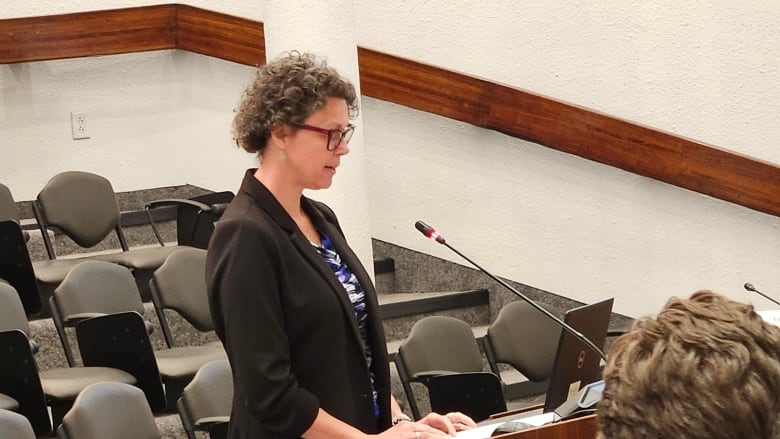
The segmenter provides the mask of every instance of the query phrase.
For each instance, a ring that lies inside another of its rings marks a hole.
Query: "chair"
[[[154,271],[150,284],[150,289],[154,306],[168,347],[174,347],[175,343],[168,321],[165,315],[165,310],[170,309],[175,311],[197,330],[201,332],[209,332],[215,330],[211,316],[205,280],[205,271],[206,251],[198,248],[184,248],[173,253],[168,257],[161,267]]]
[[[75,266],[55,291],[50,304],[55,324],[70,364],[76,362],[65,331],[65,326],[84,323],[92,317],[131,311],[143,316],[144,309],[133,276],[127,268],[104,261],[89,261]],[[184,346],[154,351],[154,357],[165,387],[168,409],[173,408],[183,388],[192,378],[200,367],[210,361],[227,357],[221,346]],[[80,348],[83,358],[84,348],[80,341]]]
[[[214,229],[214,224],[221,216],[228,204],[235,195],[229,191],[210,193],[186,199],[164,199],[152,201],[145,207],[150,223],[159,242],[164,243],[153,219],[152,211],[159,208],[176,206],[177,211],[177,241],[180,246],[190,246],[203,249],[207,248],[210,237]]]
[[[117,383],[98,383],[86,387],[77,398],[72,408],[65,416],[62,424],[57,432],[59,439],[158,439],[162,437],[158,429],[152,412],[146,400],[142,391],[135,387]]]
[[[72,367],[76,365],[74,354],[67,335],[65,327],[74,327],[79,322],[85,319],[102,315],[128,311],[134,311],[143,315],[144,307],[135,285],[135,281],[129,269],[122,266],[103,261],[85,261],[70,271],[54,292],[50,300],[50,306],[53,321],[63,347],[68,364]]]
[[[145,294],[152,271],[160,266],[168,255],[178,247],[150,247],[133,249],[129,248],[120,224],[120,214],[115,193],[111,184],[106,178],[95,174],[75,171],[68,171],[56,175],[48,181],[33,203],[33,208],[50,261],[58,260],[48,232],[52,228],[59,230],[80,246],[84,248],[91,248],[103,241],[113,230],[119,242],[119,252],[89,256],[89,259],[113,262],[130,268],[138,280],[139,291]],[[46,282],[60,281],[63,279],[45,279]],[[71,260],[71,267],[80,261]]]
[[[35,433],[28,419],[21,415],[8,410],[0,409],[0,437],[10,439],[35,439],[36,437]]]
[[[507,412],[507,407],[501,381],[496,375],[490,372],[471,372],[467,373],[461,373],[437,375],[429,378],[428,382],[431,410],[438,413],[444,413],[459,411],[471,417],[474,421],[479,422],[486,419],[492,415],[498,413]]]
[[[423,318],[414,324],[409,335],[399,348],[395,363],[413,415],[415,419],[420,419],[420,414],[416,399],[411,386],[411,382],[419,382],[427,386],[430,378],[437,375],[454,373],[479,372],[483,371],[483,361],[478,344],[469,325],[465,322],[455,318],[443,316],[429,316]]]
[[[51,430],[51,425],[46,407],[51,406],[53,422],[57,425],[80,391],[89,384],[104,381],[111,381],[135,384],[137,380],[130,374],[113,368],[101,367],[88,367],[58,368],[44,371],[39,373],[33,356],[37,349],[37,343],[29,339],[29,328],[21,302],[17,294],[9,284],[0,283],[0,341],[0,348],[4,353],[0,358],[0,392],[18,401],[19,411],[30,419],[37,434]]]
[[[226,438],[227,426],[231,413],[233,394],[233,384],[230,366],[228,360],[217,360],[204,365],[185,388],[177,404],[177,408],[188,439],[196,439],[195,430],[209,432],[211,439]]]
[[[483,341],[488,362],[493,373],[500,377],[499,364],[508,364],[524,375],[529,380],[517,386],[517,395],[510,393],[513,398],[545,391],[552,372],[561,329],[558,324],[524,301],[514,301],[503,306],[495,319],[488,329]]]

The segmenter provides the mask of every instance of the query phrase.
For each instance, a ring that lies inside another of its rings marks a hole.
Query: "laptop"
[[[601,379],[600,356],[589,347],[566,330],[562,329],[557,351],[543,409],[544,413],[552,412],[570,397],[577,394],[582,387]],[[604,345],[609,326],[611,313],[614,299],[610,298],[593,304],[586,305],[567,311],[563,320],[582,334],[602,350]]]

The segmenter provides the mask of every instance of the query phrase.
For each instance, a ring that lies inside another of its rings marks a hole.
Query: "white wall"
[[[419,218],[439,227],[452,244],[501,276],[583,301],[616,295],[616,310],[639,316],[654,311],[672,294],[686,295],[699,288],[711,288],[747,300],[740,286],[747,280],[771,294],[780,283],[779,219],[496,133],[372,99],[363,99],[363,114],[373,237],[457,261],[457,257],[421,237],[411,226]],[[636,5],[618,1],[533,3],[498,1],[425,2],[368,0],[356,3],[359,45],[506,83],[780,164],[776,143],[780,135],[780,58],[779,7],[771,0],[715,1],[706,6],[655,0]],[[119,191],[189,183],[217,190],[236,189],[242,170],[255,160],[233,147],[229,128],[233,108],[253,68],[177,51],[0,66],[0,143],[13,159],[0,162],[0,177],[20,200],[32,199],[48,177],[64,169],[86,169],[108,176]],[[30,2],[2,8],[0,18],[101,9],[163,2],[88,2]],[[262,21],[259,4],[236,1],[187,3]],[[70,140],[69,111],[86,111],[92,139]],[[761,308],[772,307],[759,297],[753,301]]]
[[[255,165],[256,159],[234,146],[230,128],[233,109],[245,84],[254,72],[253,68],[180,51],[159,51],[146,53],[6,65],[0,65],[0,130],[4,155],[12,159],[0,161],[0,175],[17,200],[32,200],[49,178],[59,172],[76,169],[103,175],[112,182],[116,192],[188,183],[216,190],[236,190],[244,168]],[[90,139],[75,140],[71,138],[70,112],[85,112]]]
[[[773,306],[760,297],[746,296],[741,287],[747,280],[780,298],[778,218],[747,209],[498,134],[369,99],[365,105],[373,193],[372,222],[374,237],[456,261],[458,257],[422,238],[411,227],[417,218],[438,226],[452,244],[501,276],[587,302],[616,295],[616,310],[635,316],[656,311],[670,295],[687,295],[699,288],[710,288],[765,308]],[[457,7],[446,1],[406,2],[357,1],[361,25],[359,42],[363,46],[509,84],[780,164],[780,126],[777,122],[780,111],[780,5],[772,0],[681,2],[658,0],[641,2],[557,0],[553,2],[459,1]]]
[[[257,159],[234,146],[230,129],[233,111],[244,87],[252,78],[255,68],[182,51],[169,50],[110,56],[0,65],[0,130],[2,150],[12,159],[0,161],[0,181],[9,186],[17,200],[32,200],[48,179],[56,173],[74,169],[97,173],[108,178],[117,192],[188,183],[215,190],[236,190],[245,168],[257,165]],[[67,2],[49,0],[32,2],[3,2],[0,18],[23,17],[170,3],[165,1],[121,0],[78,0]],[[198,0],[187,4],[262,21],[261,2],[249,4],[239,0],[221,0],[217,9],[210,1]],[[72,140],[70,112],[84,112],[90,139]]]

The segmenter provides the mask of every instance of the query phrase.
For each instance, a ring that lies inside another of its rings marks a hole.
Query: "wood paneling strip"
[[[364,48],[358,48],[362,94],[494,130],[565,152],[780,217],[780,166],[768,163],[526,91]],[[165,5],[38,17],[0,20],[0,63],[10,63],[177,48],[248,65],[257,65],[265,61],[263,23],[183,5]]]
[[[617,167],[628,171],[774,215],[780,215],[780,167],[712,146],[626,121],[593,111],[509,87],[496,85],[491,101],[491,114],[487,127],[591,160]]]
[[[483,126],[489,112],[491,83],[420,63],[359,47],[358,51],[361,88],[361,94],[477,125]]]
[[[175,48],[176,5],[163,5],[143,7],[26,18],[0,20],[0,63],[14,63],[89,56],[127,53]]]
[[[177,17],[176,48],[248,65],[259,65],[265,63],[264,34],[263,23],[183,5],[179,5]]]

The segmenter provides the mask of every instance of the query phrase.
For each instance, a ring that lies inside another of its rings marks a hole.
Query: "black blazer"
[[[347,244],[334,213],[324,204],[302,197],[300,203],[319,231],[330,238],[335,249],[359,280],[366,293],[370,342],[373,355],[372,367],[378,392],[381,411],[379,419],[374,416],[370,379],[354,310],[346,292],[333,273],[274,197],[253,175],[255,170],[250,169],[245,176],[240,190],[218,223],[209,245],[206,268],[206,278],[212,315],[217,334],[225,346],[233,372],[234,396],[229,432],[231,439],[297,438],[311,426],[319,408],[366,433],[376,433],[390,427],[390,383],[388,357],[383,329],[374,287],[365,269]]]

